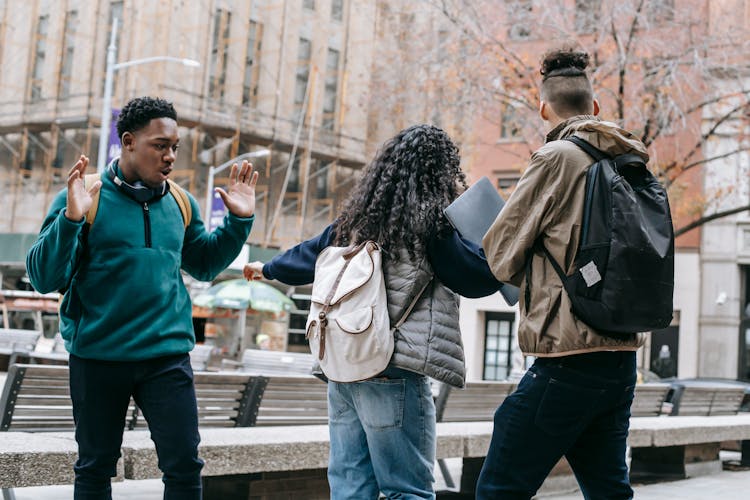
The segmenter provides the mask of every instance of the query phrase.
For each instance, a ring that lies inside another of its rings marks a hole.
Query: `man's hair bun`
[[[543,59],[541,67],[541,73],[544,77],[543,80],[556,76],[585,76],[585,70],[589,64],[589,55],[585,52],[569,48],[565,48],[546,53]]]

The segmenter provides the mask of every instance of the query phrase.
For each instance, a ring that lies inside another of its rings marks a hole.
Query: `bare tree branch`
[[[743,152],[750,151],[750,147],[741,147],[727,153],[696,161],[685,165],[681,167],[681,173],[691,169],[704,164],[723,159],[739,154]]]
[[[675,230],[674,235],[677,237],[708,222],[739,213],[750,210],[750,205],[747,205],[727,210],[714,213],[697,219],[690,223]]]

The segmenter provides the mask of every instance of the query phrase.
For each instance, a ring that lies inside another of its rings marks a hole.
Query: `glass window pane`
[[[510,332],[510,323],[507,321],[503,321],[499,322],[499,334],[502,336],[508,336]]]
[[[497,334],[498,330],[498,322],[493,320],[494,321],[488,321],[487,324],[487,334],[489,335],[493,335]]]
[[[485,354],[485,364],[488,365],[495,365],[497,361],[497,352],[495,351],[487,351]]]
[[[489,336],[488,335],[487,340],[486,350],[497,350],[499,346],[498,345],[498,338],[495,336]]]

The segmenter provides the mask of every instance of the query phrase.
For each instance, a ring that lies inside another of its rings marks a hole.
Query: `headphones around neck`
[[[159,199],[168,193],[169,189],[167,182],[163,182],[159,188],[151,188],[142,183],[140,180],[131,184],[122,179],[117,175],[116,166],[119,158],[115,158],[107,167],[107,174],[120,191],[139,203],[145,203]]]

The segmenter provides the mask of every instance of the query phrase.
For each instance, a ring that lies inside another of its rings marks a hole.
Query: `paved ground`
[[[634,487],[636,500],[711,500],[715,499],[726,500],[747,500],[750,496],[750,471],[736,472],[724,472],[717,474],[679,481],[639,486]],[[583,498],[579,492],[574,494],[539,497],[545,500],[579,500]]]
[[[680,481],[640,486],[635,487],[635,500],[747,500],[750,496],[750,471],[730,472],[725,471],[718,474]],[[162,485],[160,480],[147,480],[145,481],[127,481],[113,484],[113,500],[162,500]],[[72,498],[72,485],[35,488],[21,488],[15,490],[17,500],[60,500]],[[537,497],[541,500],[579,500],[583,498],[580,492],[562,495],[549,495]]]

